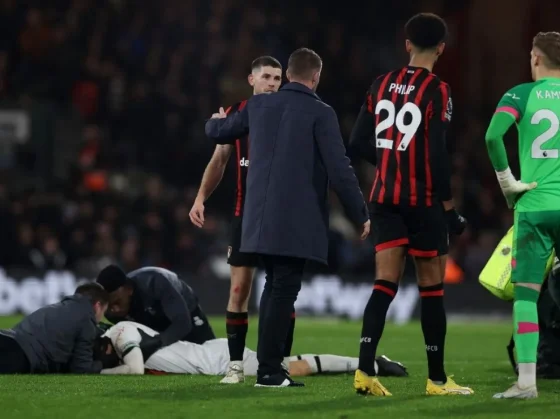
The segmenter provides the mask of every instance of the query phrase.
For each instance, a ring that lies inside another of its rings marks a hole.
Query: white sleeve
[[[140,375],[144,374],[144,362],[142,353],[139,347],[134,347],[123,357],[124,364],[113,368],[101,370],[101,374],[114,375]]]
[[[127,325],[121,329],[119,333],[114,341],[114,345],[117,352],[119,358],[124,359],[129,352],[135,348],[139,348],[141,340],[141,336],[136,327],[130,326]]]

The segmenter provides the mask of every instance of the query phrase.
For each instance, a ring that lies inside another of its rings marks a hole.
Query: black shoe
[[[394,377],[404,377],[409,376],[406,367],[402,363],[390,360],[390,359],[383,355],[375,358],[378,368],[377,375],[383,377],[393,376]]]
[[[276,373],[278,374],[259,376],[258,375],[255,387],[279,387],[303,387],[304,385],[303,383],[292,380],[287,374],[283,373]]]

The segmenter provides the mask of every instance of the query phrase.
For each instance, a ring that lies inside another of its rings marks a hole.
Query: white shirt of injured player
[[[154,374],[224,375],[229,365],[229,355],[227,339],[213,339],[202,344],[180,341],[158,350],[145,361],[139,346],[143,338],[157,336],[157,332],[146,326],[134,322],[124,321],[113,326],[104,333],[96,342],[97,349],[107,355],[114,354],[114,357],[107,356],[101,374],[141,375],[145,373]],[[294,376],[303,376],[327,373],[352,373],[357,367],[358,359],[344,356],[330,355],[303,354],[289,357],[285,359],[285,363],[289,366],[290,374]],[[401,363],[393,361],[385,356],[381,356],[376,359],[375,367],[379,376],[408,376],[406,369]],[[258,362],[255,351],[245,347],[243,358],[243,365],[246,376],[255,376],[258,368]]]

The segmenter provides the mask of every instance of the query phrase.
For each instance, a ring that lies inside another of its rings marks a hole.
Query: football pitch
[[[476,393],[472,396],[428,397],[424,395],[426,367],[422,336],[418,323],[403,326],[388,325],[378,353],[406,364],[411,375],[407,378],[382,379],[394,397],[382,398],[356,396],[352,386],[353,375],[305,377],[305,388],[266,389],[253,387],[254,378],[250,377],[245,384],[231,386],[219,384],[219,377],[195,376],[0,376],[0,419],[21,418],[103,418],[173,419],[178,418],[334,418],[342,419],[365,418],[431,418],[435,417],[496,418],[503,416],[517,418],[560,418],[560,381],[539,381],[540,399],[524,401],[493,400],[492,395],[507,388],[514,379],[505,348],[512,329],[509,323],[451,323],[448,328],[448,342],[446,350],[447,370],[461,384],[471,386]],[[354,322],[298,318],[293,353],[326,353],[357,356],[361,324]],[[257,324],[256,319],[250,323],[248,345],[255,349]],[[212,318],[213,327],[220,336],[225,336],[222,318]],[[10,327],[17,318],[0,318],[0,327]]]

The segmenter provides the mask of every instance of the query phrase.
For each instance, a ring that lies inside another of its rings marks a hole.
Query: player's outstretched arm
[[[228,144],[223,145],[219,143],[216,147],[213,155],[204,172],[199,190],[192,208],[189,214],[192,223],[201,229],[204,224],[204,213],[205,209],[204,204],[221,182],[227,163],[233,150],[233,146]]]
[[[142,353],[139,347],[137,346],[129,351],[123,358],[123,364],[116,367],[101,370],[101,374],[112,375],[144,375],[144,361]]]
[[[235,140],[248,134],[249,132],[249,123],[248,106],[245,106],[243,109],[230,115],[226,115],[225,111],[222,110],[220,114],[222,116],[213,117],[206,122],[205,128],[205,132],[208,137],[212,139],[218,144],[233,144]]]

